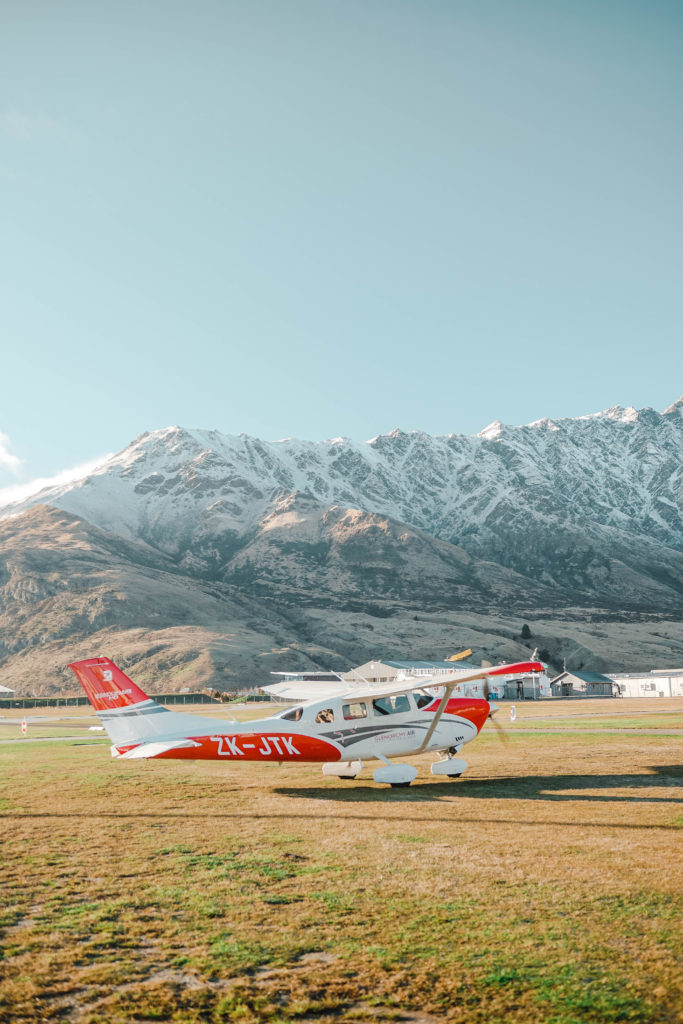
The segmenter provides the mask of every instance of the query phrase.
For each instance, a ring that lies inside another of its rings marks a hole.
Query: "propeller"
[[[497,708],[492,710],[490,709],[488,717],[496,730],[499,739],[505,744],[509,743],[509,738],[506,732],[500,724],[495,718],[495,714],[498,709]],[[483,682],[483,687],[484,697],[490,704],[490,694],[489,677],[485,676]]]

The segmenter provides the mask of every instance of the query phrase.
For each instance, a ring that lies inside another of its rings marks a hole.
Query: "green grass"
[[[79,736],[86,740],[91,740],[99,737],[106,738],[106,734],[89,732],[89,728],[80,726],[76,727],[64,725],[35,725],[29,724],[25,738],[21,731],[20,724],[16,725],[0,724],[0,740],[20,740],[45,739],[71,736]]]

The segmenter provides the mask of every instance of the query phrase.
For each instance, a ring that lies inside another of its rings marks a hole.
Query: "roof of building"
[[[11,694],[15,693],[15,691],[4,686],[0,685],[0,693]]]
[[[659,669],[647,671],[631,673],[626,673],[622,672],[616,673],[610,673],[611,680],[624,679],[628,679],[645,678],[649,679],[665,677],[677,677],[683,675],[683,669]]]
[[[552,680],[553,683],[566,676],[571,676],[587,683],[606,683],[611,685],[612,679],[600,673],[583,671],[566,670]]]

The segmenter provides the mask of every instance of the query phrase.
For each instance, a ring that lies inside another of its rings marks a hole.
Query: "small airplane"
[[[467,769],[467,762],[455,756],[464,744],[475,738],[498,708],[483,698],[452,698],[453,689],[463,681],[485,680],[490,676],[544,671],[542,663],[533,661],[482,669],[440,681],[435,693],[425,689],[428,679],[404,679],[377,686],[367,683],[349,684],[343,693],[311,700],[262,719],[245,723],[228,723],[222,719],[171,711],[150,698],[108,658],[99,657],[70,664],[112,742],[111,756],[123,759],[177,759],[322,763],[323,774],[344,779],[356,778],[363,768],[363,761],[375,759],[383,763],[373,773],[373,781],[394,787],[410,785],[419,772],[410,764],[392,763],[390,759],[436,751],[440,757],[431,766],[432,775],[457,778]]]

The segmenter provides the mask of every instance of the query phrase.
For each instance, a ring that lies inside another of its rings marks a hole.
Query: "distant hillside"
[[[41,693],[62,686],[66,661],[102,650],[135,666],[140,680],[166,687],[264,682],[271,668],[343,667],[383,654],[438,658],[461,646],[473,646],[482,657],[514,657],[528,650],[518,637],[523,621],[532,625],[533,642],[555,661],[604,668],[650,668],[683,661],[683,399],[662,413],[617,408],[581,419],[540,422],[515,428],[494,424],[475,437],[393,432],[361,445],[345,440],[264,442],[252,438],[170,428],[144,435],[88,476],[1,510],[0,535],[0,682]]]

